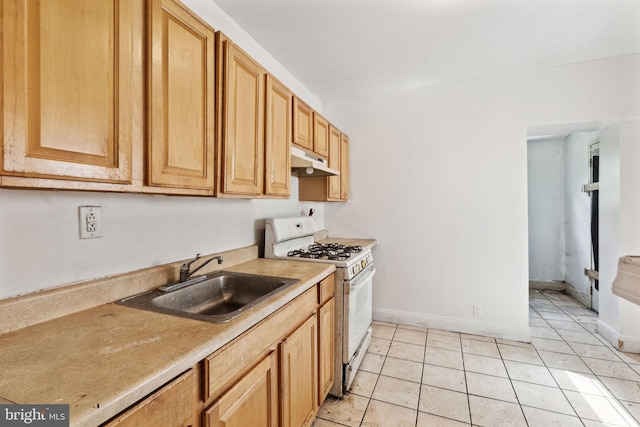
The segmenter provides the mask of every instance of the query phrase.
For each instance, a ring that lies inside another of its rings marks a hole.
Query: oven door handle
[[[349,295],[352,291],[356,291],[360,286],[374,276],[376,270],[374,266],[370,265],[353,279],[353,280],[345,282],[346,288],[346,294]]]

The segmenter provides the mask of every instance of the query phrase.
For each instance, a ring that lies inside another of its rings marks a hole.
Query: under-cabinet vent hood
[[[306,177],[331,176],[336,176],[340,175],[339,171],[329,168],[325,159],[316,156],[296,147],[292,146],[291,149],[291,164],[292,174],[296,175],[301,178]]]

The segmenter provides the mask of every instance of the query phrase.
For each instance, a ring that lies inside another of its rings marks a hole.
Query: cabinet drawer
[[[262,321],[239,337],[204,360],[204,401],[208,402],[210,398],[215,397],[221,392],[229,387],[234,380],[248,369],[256,360],[260,360],[260,356],[266,353],[285,336],[310,317],[308,316],[317,310],[317,293],[316,286],[314,286],[283,308]]]
[[[122,427],[161,426],[184,426],[196,424],[196,407],[198,403],[199,376],[198,369],[191,369],[181,375],[135,405],[108,423],[104,424],[105,427]]]
[[[328,276],[319,283],[318,290],[318,303],[321,305],[334,296],[335,288],[334,273]]]

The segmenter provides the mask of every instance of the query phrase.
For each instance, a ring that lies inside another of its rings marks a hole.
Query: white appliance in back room
[[[313,217],[270,218],[265,221],[265,258],[328,263],[336,265],[335,279],[336,317],[335,340],[335,382],[329,394],[340,397],[349,389],[369,345],[372,333],[372,289],[375,270],[371,248],[377,244],[376,239],[328,238],[316,241],[314,237],[318,231]]]

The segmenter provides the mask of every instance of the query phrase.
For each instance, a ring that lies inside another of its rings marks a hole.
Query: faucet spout
[[[188,278],[206,265],[214,259],[218,261],[218,265],[223,263],[223,258],[220,256],[214,256],[210,258],[203,262],[203,263],[193,270],[190,269],[191,265],[202,257],[198,253],[194,259],[182,265],[180,271],[180,278],[179,282],[185,282]]]

